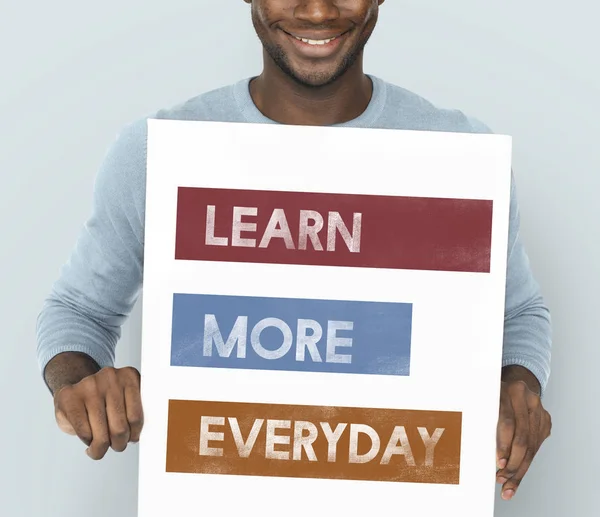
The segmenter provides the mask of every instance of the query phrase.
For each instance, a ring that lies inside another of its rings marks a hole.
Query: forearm
[[[141,290],[143,272],[145,204],[146,120],[142,119],[126,127],[108,149],[95,180],[91,214],[83,225],[76,243],[52,288],[37,319],[37,357],[40,371],[45,372],[48,363],[60,354],[67,352],[83,354],[90,357],[100,368],[114,365],[116,345],[121,335],[121,328],[131,312]],[[71,373],[77,377],[88,370],[67,365],[58,369],[57,377],[52,375],[53,382],[62,382]]]
[[[536,378],[528,380],[534,385],[539,384],[539,391],[543,396],[550,374],[552,332],[550,312],[542,296],[540,287],[533,275],[530,265],[529,259],[520,236],[520,218],[515,185],[513,181],[511,194],[507,265],[504,336],[502,366],[512,375],[525,369]]]
[[[101,366],[111,366],[114,361],[116,345],[121,333],[120,321],[112,322],[115,318],[101,312],[100,308],[96,307],[92,310],[84,310],[85,304],[89,304],[90,300],[81,297],[76,301],[69,301],[68,296],[62,293],[58,296],[55,292],[45,302],[38,316],[36,324],[37,350],[38,363],[41,371],[45,369],[47,363],[56,355],[63,352],[79,352],[90,356]]]

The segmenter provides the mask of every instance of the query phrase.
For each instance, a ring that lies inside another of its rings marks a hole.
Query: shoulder
[[[182,120],[217,120],[221,121],[234,120],[236,111],[232,103],[236,102],[233,93],[233,85],[227,85],[192,97],[174,105],[162,108],[133,120],[120,128],[108,147],[101,170],[100,178],[111,184],[114,188],[124,184],[139,194],[144,194],[145,185],[148,127],[148,120],[155,119]]]
[[[381,119],[391,127],[397,126],[409,129],[431,131],[462,132],[466,133],[493,134],[492,129],[480,120],[459,109],[440,106],[419,94],[394,84],[378,79],[385,90],[385,108]]]
[[[235,94],[235,90],[236,84],[229,84],[197,95],[175,105],[158,110],[151,118],[175,120],[198,121],[217,121],[226,122],[239,120],[239,109],[237,109],[237,100]]]
[[[147,135],[147,120],[152,119],[175,120],[194,121],[211,120],[226,121],[228,113],[235,113],[234,104],[236,102],[234,94],[234,85],[227,85],[200,94],[168,107],[164,107],[143,116],[125,125],[118,133],[116,143],[130,150],[134,148],[141,151],[145,151]]]
[[[181,120],[189,121],[194,120],[213,120],[226,121],[228,113],[235,113],[234,105],[236,101],[234,95],[234,85],[227,85],[200,94],[168,107],[164,107],[143,116],[129,123],[120,129],[113,146],[129,152],[135,151],[145,153],[147,140],[147,120],[152,119]]]

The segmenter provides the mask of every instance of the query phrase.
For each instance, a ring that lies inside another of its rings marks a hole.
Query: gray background
[[[262,56],[249,19],[248,8],[241,0],[104,0],[95,3],[77,0],[0,0],[0,135],[0,236],[0,312],[4,337],[0,367],[1,427],[0,514],[12,517],[134,517],[136,512],[137,451],[134,446],[122,454],[109,453],[101,463],[88,460],[79,441],[60,433],[54,423],[52,403],[38,373],[35,358],[34,324],[39,307],[89,212],[93,179],[106,148],[122,126],[138,117],[259,71]],[[480,0],[389,0],[382,6],[380,24],[367,51],[367,71],[410,89],[445,107],[459,108],[483,120],[496,131],[514,136],[514,166],[518,179],[523,221],[523,237],[554,317],[555,335],[552,378],[545,401],[554,418],[554,433],[539,454],[516,498],[510,504],[497,500],[497,516],[591,517],[599,514],[597,498],[593,492],[600,456],[595,434],[599,426],[597,366],[600,361],[599,333],[600,249],[599,229],[600,152],[597,146],[600,124],[600,78],[597,55],[600,43],[597,25],[600,10],[593,0],[506,0],[494,3]],[[140,307],[126,326],[118,351],[119,365],[139,365]]]

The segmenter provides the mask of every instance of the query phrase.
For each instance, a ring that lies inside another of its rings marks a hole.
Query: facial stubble
[[[285,75],[289,77],[296,83],[301,86],[311,88],[320,88],[329,85],[337,80],[341,77],[353,66],[364,51],[364,49],[370,38],[375,24],[375,19],[370,22],[370,28],[361,37],[353,48],[345,54],[334,72],[330,73],[325,72],[321,73],[317,72],[309,75],[301,75],[294,70],[282,46],[271,42],[266,37],[264,28],[253,9],[252,14],[252,22],[258,37],[267,55]]]

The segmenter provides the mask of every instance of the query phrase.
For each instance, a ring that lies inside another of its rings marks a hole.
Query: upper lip
[[[321,40],[326,40],[336,38],[342,36],[346,31],[341,31],[333,33],[332,32],[326,33],[298,33],[285,30],[281,29],[286,33],[293,37],[304,39],[320,41]]]

